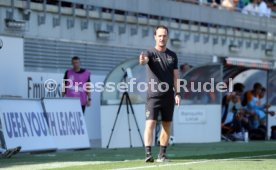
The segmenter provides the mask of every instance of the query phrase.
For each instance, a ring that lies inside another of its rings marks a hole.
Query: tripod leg
[[[131,131],[130,123],[129,112],[129,101],[127,100],[127,96],[128,96],[127,92],[125,92],[126,96],[126,106],[127,112],[128,126],[129,134],[130,148],[132,148],[132,144]]]
[[[111,141],[111,137],[112,139],[113,134],[117,121],[121,108],[121,107],[123,103],[124,97],[126,97],[124,93],[121,99],[120,103],[116,116],[113,126],[111,130],[111,132],[107,146],[108,149]]]
[[[135,123],[137,128],[138,133],[140,137],[143,148],[144,146],[144,142],[141,134],[140,129],[138,125],[138,124],[134,111],[130,98],[127,92],[126,97],[126,99],[128,102],[131,109],[132,114],[134,118]]]

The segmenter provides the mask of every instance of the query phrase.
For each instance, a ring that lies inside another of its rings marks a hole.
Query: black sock
[[[150,155],[151,155],[151,146],[145,146],[145,151],[147,156]]]
[[[165,155],[166,153],[167,146],[161,146],[160,144],[160,150],[159,155]]]

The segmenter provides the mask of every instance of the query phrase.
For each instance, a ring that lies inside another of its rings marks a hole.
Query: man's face
[[[184,70],[186,71],[190,70],[190,66],[188,64],[184,66]]]
[[[256,94],[259,95],[261,94],[262,90],[261,88],[257,88],[256,90]]]
[[[265,91],[261,91],[260,95],[259,93],[259,98],[263,98],[265,95]]]
[[[233,98],[231,98],[233,103],[237,103],[239,100],[241,96],[241,93],[239,92],[233,92],[231,96]]]
[[[168,39],[168,34],[166,30],[167,29],[162,28],[158,28],[156,31],[156,33],[154,37],[156,42],[156,45],[160,47],[165,47]]]
[[[72,65],[74,67],[72,68],[76,70],[80,68],[80,60],[72,60]]]
[[[236,96],[241,97],[243,93],[242,91],[236,91],[235,94],[236,92]]]

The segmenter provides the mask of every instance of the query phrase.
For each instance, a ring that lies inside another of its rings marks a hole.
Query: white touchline
[[[17,165],[5,168],[5,170],[28,170],[32,169],[41,170],[45,169],[46,166],[47,168],[48,169],[65,168],[73,166],[78,166],[95,165],[99,165],[103,164],[114,163],[113,161],[92,161],[84,162],[78,161],[74,161],[72,162],[59,162],[45,163],[25,165]]]
[[[260,155],[254,156],[238,157],[233,158],[219,159],[214,159],[198,161],[189,162],[175,163],[160,164],[154,165],[144,166],[140,166],[127,168],[123,168],[113,169],[114,170],[132,170],[148,168],[152,168],[165,167],[170,166],[187,165],[195,164],[206,163],[216,161],[227,161],[239,159],[243,159],[258,158],[269,157],[276,156],[276,154],[271,154],[267,155]]]

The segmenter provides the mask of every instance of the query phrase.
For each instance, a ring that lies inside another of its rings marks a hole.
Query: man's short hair
[[[262,85],[260,83],[256,82],[253,86],[254,91],[255,90],[260,89],[262,89]]]
[[[77,56],[73,56],[71,60],[72,61],[79,60],[81,59]]]
[[[235,83],[233,86],[233,90],[234,92],[238,92],[243,93],[245,86],[241,83]]]
[[[168,27],[167,27],[163,25],[159,25],[155,27],[154,31],[154,35],[156,35],[157,30],[161,28],[166,30],[168,36],[169,32]]]

